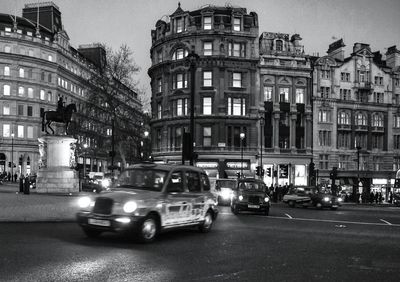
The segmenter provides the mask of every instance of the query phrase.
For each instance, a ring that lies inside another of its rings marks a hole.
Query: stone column
[[[75,152],[74,145],[77,140],[67,136],[61,136],[50,135],[38,138],[39,142],[40,160],[39,162],[40,166],[37,176],[37,184],[36,193],[72,193],[79,192],[79,180],[77,171],[73,168],[75,164]]]

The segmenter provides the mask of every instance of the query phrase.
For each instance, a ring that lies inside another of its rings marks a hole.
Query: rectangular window
[[[235,98],[229,97],[228,100],[228,115],[233,115],[240,116],[240,115],[244,116],[246,113],[246,103],[245,98]]]
[[[4,85],[3,88],[3,95],[8,96],[10,96],[10,85]]]
[[[34,98],[33,89],[34,88],[28,88],[28,98]]]
[[[18,105],[18,114],[19,116],[23,116],[24,114],[24,106],[22,105]]]
[[[20,78],[24,78],[24,70],[25,69],[21,68],[19,70],[19,76]]]
[[[400,149],[400,135],[394,135],[393,138],[393,143],[394,149]]]
[[[304,104],[304,89],[296,89],[296,103],[299,104]]]
[[[245,43],[229,43],[228,46],[228,54],[229,56],[240,57],[245,57],[245,53],[246,47]]]
[[[20,138],[24,138],[24,126],[22,125],[18,125],[17,130],[17,137]]]
[[[287,87],[283,88],[280,88],[279,102],[282,102],[289,103],[289,88],[285,88]]]
[[[10,137],[11,135],[11,128],[10,124],[3,124],[3,137]]]
[[[212,98],[210,97],[203,97],[203,115],[211,115],[212,113]]]
[[[204,71],[203,74],[203,86],[206,87],[211,87],[212,85],[212,71]]]
[[[10,76],[10,67],[9,66],[5,66],[4,69],[4,76]]]
[[[162,92],[162,80],[163,79],[159,78],[157,80],[157,91],[158,93]]]
[[[210,16],[205,16],[203,19],[203,29],[206,30],[211,30],[212,28],[212,17]]]
[[[394,120],[393,124],[394,122],[394,127],[396,128],[400,128],[400,116],[394,116]]]
[[[236,31],[241,31],[241,18],[238,17],[234,17],[233,24],[233,30]]]
[[[328,163],[329,165],[328,158],[329,160],[329,155],[325,155],[323,154],[324,155],[319,155],[319,169],[328,169]]]
[[[162,107],[161,103],[158,103],[157,106],[157,118],[160,119],[162,118]]]
[[[30,139],[34,138],[33,133],[33,126],[27,126],[27,138],[31,138]]]
[[[212,42],[204,42],[203,45],[203,52],[204,56],[212,56],[213,49],[213,45]]]
[[[27,109],[27,116],[33,116],[33,110],[32,106],[28,106]]]
[[[211,136],[211,127],[203,127],[203,146],[209,147],[209,145],[210,147],[212,143]]]
[[[173,75],[173,85],[174,89],[179,89],[188,87],[187,86],[187,79],[186,74],[180,73]]]
[[[273,87],[269,86],[264,86],[264,101],[272,101],[273,91]]]
[[[41,100],[45,100],[45,91],[44,90],[40,90],[40,98]]]
[[[22,86],[18,87],[18,95],[20,96],[24,96],[24,87],[20,87]]]
[[[8,104],[4,104],[3,107],[3,115],[10,115],[10,105]]]
[[[233,73],[232,86],[235,87],[242,87],[242,73],[233,72],[235,73]]]

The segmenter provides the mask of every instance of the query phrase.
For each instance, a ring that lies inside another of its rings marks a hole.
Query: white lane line
[[[389,225],[393,225],[391,223],[383,219],[380,219],[381,221]]]
[[[293,219],[293,217],[288,214],[285,214],[288,218]]]

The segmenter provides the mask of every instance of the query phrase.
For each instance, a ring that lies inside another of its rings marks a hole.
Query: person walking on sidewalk
[[[14,182],[18,182],[17,181],[18,176],[16,172],[14,175]]]
[[[9,171],[7,176],[8,182],[10,182],[11,178],[11,174]]]

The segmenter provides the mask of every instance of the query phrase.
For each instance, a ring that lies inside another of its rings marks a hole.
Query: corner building
[[[150,50],[152,65],[148,72],[151,78],[153,115],[151,123],[152,132],[153,156],[156,161],[181,163],[182,159],[182,134],[190,131],[190,84],[195,83],[194,110],[195,124],[194,139],[195,145],[194,150],[198,156],[195,161],[195,165],[203,168],[213,177],[232,177],[243,168],[244,175],[253,176],[259,153],[259,104],[260,106],[258,67],[259,62],[258,19],[257,14],[253,12],[249,13],[243,8],[209,6],[193,11],[184,11],[180,6],[169,18],[169,22],[159,20],[152,31],[152,46]],[[196,66],[195,81],[190,81],[189,65],[186,56],[193,51],[199,56]]]

